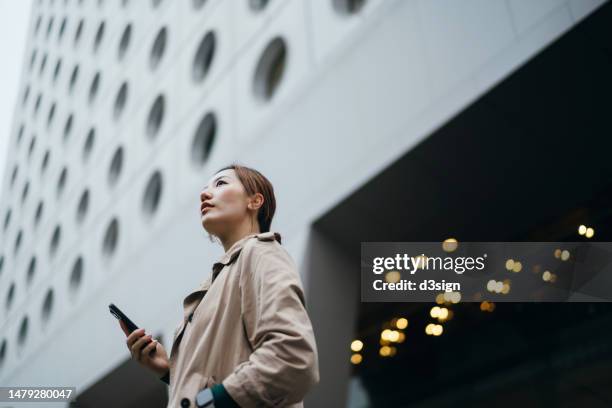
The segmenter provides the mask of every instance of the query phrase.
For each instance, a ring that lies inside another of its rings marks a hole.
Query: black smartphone
[[[119,320],[123,321],[126,325],[130,333],[134,332],[133,331],[138,329],[138,328],[120,309],[112,303],[109,304],[109,309],[110,313],[116,317]]]

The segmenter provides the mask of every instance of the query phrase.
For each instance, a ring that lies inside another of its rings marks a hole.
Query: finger
[[[126,343],[130,349],[134,343],[141,337],[145,334],[145,330],[141,328],[134,331],[127,337],[126,342]]]
[[[151,335],[147,335],[142,337],[135,342],[131,348],[132,354],[132,355],[137,357],[135,358],[140,361],[141,354],[141,350],[144,345],[150,341],[151,337]]]
[[[136,359],[142,363],[147,363],[149,358],[150,358],[149,353],[152,351],[149,347],[153,344],[154,346],[155,341],[151,339],[150,341],[146,342],[146,344],[140,349],[138,358]]]
[[[133,350],[139,351],[142,347],[150,341],[152,336],[150,335],[146,335],[139,338],[139,339],[135,341],[131,348]]]
[[[158,345],[157,340],[152,340],[150,343],[143,348],[141,354],[142,354],[141,358],[146,361],[150,356],[156,349],[157,343]]]

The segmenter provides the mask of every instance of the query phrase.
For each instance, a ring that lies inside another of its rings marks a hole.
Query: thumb
[[[120,320],[119,321],[120,326],[124,333],[125,333],[126,337],[130,334],[124,322]]]

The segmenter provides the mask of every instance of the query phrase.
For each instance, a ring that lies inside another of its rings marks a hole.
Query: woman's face
[[[243,222],[251,216],[248,211],[249,199],[243,185],[237,177],[233,169],[227,169],[215,174],[209,181],[201,193],[200,198],[200,205],[202,225],[207,232],[214,235],[222,236]]]

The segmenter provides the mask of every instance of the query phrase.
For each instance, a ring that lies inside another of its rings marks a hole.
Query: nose
[[[203,190],[200,194],[200,201],[202,202],[210,198],[211,198],[211,194],[207,190]]]

